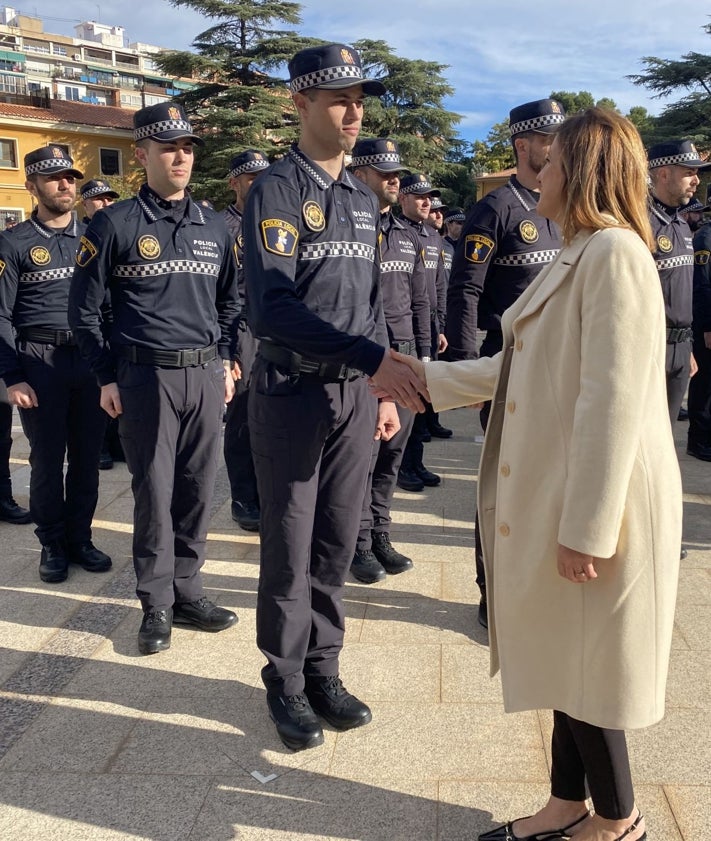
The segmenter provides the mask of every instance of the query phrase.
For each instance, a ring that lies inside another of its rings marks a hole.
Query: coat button
[[[510,413],[514,413],[516,409],[516,404],[514,400],[508,402],[506,407],[508,412]]]
[[[499,531],[501,535],[505,537],[509,536],[510,532],[510,528],[509,527],[506,523],[502,523],[499,527]]]
[[[510,475],[510,467],[507,463],[503,463],[500,469],[500,472],[502,476],[507,477]]]
[[[515,347],[516,351],[521,351],[523,347],[523,341],[520,339],[518,339],[515,344]]]

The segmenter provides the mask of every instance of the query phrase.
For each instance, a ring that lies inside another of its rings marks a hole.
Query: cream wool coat
[[[616,729],[641,728],[662,718],[678,576],[682,513],[681,482],[667,410],[665,376],[665,317],[661,290],[653,259],[641,239],[630,231],[614,228],[580,233],[533,282],[503,317],[504,350],[495,357],[454,363],[434,362],[426,364],[427,385],[436,411],[493,399],[480,468],[478,501],[487,579],[492,676],[500,666],[506,711],[555,708],[594,725]],[[575,585],[557,574],[557,543],[596,557],[597,579]]]

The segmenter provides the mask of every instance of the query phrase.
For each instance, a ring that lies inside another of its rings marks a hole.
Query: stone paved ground
[[[148,658],[138,656],[134,638],[140,621],[130,560],[132,503],[125,464],[101,475],[101,494],[95,522],[95,542],[114,556],[114,570],[101,576],[73,568],[66,583],[48,586],[37,579],[39,549],[31,527],[0,524],[3,572],[0,595],[0,838],[6,841],[220,841],[270,839],[359,839],[363,841],[463,841],[509,818],[530,812],[547,795],[550,713],[503,714],[498,681],[489,679],[485,632],[476,624],[472,520],[479,446],[478,416],[467,409],[442,415],[456,437],[427,445],[427,466],[443,475],[442,486],[420,494],[396,493],[393,542],[415,559],[415,570],[369,588],[350,581],[346,589],[348,623],[342,670],[348,686],[373,706],[373,724],[346,734],[327,729],[323,747],[294,755],[282,747],[267,717],[259,672],[263,660],[255,647],[254,609],[258,567],[258,539],[240,530],[231,520],[224,469],[218,483],[204,578],[210,596],[239,613],[239,625],[217,636],[176,628],[171,651]],[[647,815],[650,841],[709,841],[711,837],[711,528],[711,466],[683,454],[684,425],[676,424],[685,490],[685,540],[690,554],[682,564],[666,719],[654,728],[629,735],[630,749],[639,804]],[[18,425],[13,456],[14,483],[17,499],[27,504],[27,446]]]

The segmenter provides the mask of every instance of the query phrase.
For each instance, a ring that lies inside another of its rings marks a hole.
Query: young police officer
[[[260,343],[250,386],[249,424],[261,507],[261,562],[257,609],[257,640],[268,661],[262,672],[269,711],[282,742],[297,751],[323,742],[323,733],[315,712],[339,730],[369,723],[372,711],[346,690],[338,677],[344,630],[343,585],[353,557],[373,437],[390,437],[399,427],[393,403],[375,403],[363,373],[414,410],[422,407],[416,391],[426,388],[390,356],[378,290],[377,240],[378,204],[371,190],[344,170],[344,153],[352,150],[360,130],[364,95],[384,93],[381,83],[363,79],[359,55],[347,45],[331,44],[300,51],[289,64],[291,89],[301,125],[300,142],[252,185],[244,216],[244,258],[250,323]]]
[[[120,430],[134,494],[134,564],[138,581],[137,591],[144,613],[138,637],[139,652],[149,654],[169,648],[173,621],[209,631],[221,631],[237,622],[236,614],[215,605],[205,597],[201,577],[224,403],[230,400],[235,389],[231,374],[232,336],[238,314],[234,242],[218,214],[195,204],[186,191],[193,165],[193,144],[202,142],[194,133],[180,105],[162,103],[139,110],[133,117],[137,159],[146,171],[146,181],[136,198],[116,203],[96,214],[80,244],[70,298],[70,318],[81,349],[101,384],[101,406],[113,417],[120,416]],[[108,287],[111,295],[113,318],[109,347],[103,341],[98,311]]]
[[[91,543],[91,524],[98,497],[98,464],[106,417],[98,405],[98,385],[81,357],[69,327],[67,312],[69,289],[79,237],[84,229],[73,210],[76,198],[75,180],[83,178],[62,146],[48,145],[25,155],[26,188],[38,204],[31,217],[0,236],[0,374],[6,382],[10,402],[19,407],[21,420],[30,445],[30,510],[42,548],[39,572],[41,580],[52,584],[66,580],[70,561],[92,572],[105,572],[111,567],[111,559]],[[65,453],[68,466],[64,477]]]

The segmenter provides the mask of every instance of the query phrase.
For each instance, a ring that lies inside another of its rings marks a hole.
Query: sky
[[[633,85],[626,76],[644,71],[640,59],[646,55],[676,60],[689,51],[711,54],[711,38],[702,27],[711,21],[711,15],[703,0],[598,0],[590,4],[568,0],[548,0],[537,4],[527,0],[503,0],[491,3],[468,0],[304,0],[299,34],[345,43],[364,38],[385,40],[399,56],[429,60],[448,66],[442,74],[455,90],[444,106],[462,116],[457,131],[464,140],[485,139],[492,125],[505,119],[512,106],[548,96],[553,90],[590,91],[595,99],[610,97],[624,114],[638,104],[658,115],[666,100],[652,99],[645,88]],[[82,0],[30,0],[27,6],[13,6],[23,13],[43,18],[45,31],[74,36],[73,26],[80,21],[91,20],[124,27],[127,39],[175,49],[189,49],[194,37],[214,23],[189,9],[172,7],[167,0],[141,0],[138,15],[126,0],[100,0],[99,4]]]

